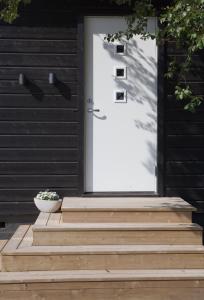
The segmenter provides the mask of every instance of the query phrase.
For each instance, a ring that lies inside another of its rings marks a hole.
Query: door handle
[[[96,112],[100,112],[100,109],[91,109],[91,108],[86,111],[89,113]]]

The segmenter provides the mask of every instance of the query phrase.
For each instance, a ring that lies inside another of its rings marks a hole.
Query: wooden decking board
[[[192,223],[192,211],[173,211],[175,212],[169,211],[110,211],[86,211],[66,211],[62,212],[62,218],[64,223],[116,223],[123,222],[131,223],[129,222],[136,223],[147,223],[151,221],[153,223],[163,222],[164,223]]]
[[[156,197],[150,198],[139,198],[141,197],[133,198],[124,198],[120,197],[116,198],[91,198],[65,197],[63,200],[62,209],[61,207],[62,212],[71,211],[196,211],[196,209],[181,198]]]
[[[203,300],[204,289],[201,281],[194,281],[189,283],[185,282],[185,285],[176,285],[176,281],[172,282],[171,286],[164,285],[157,287],[153,281],[150,285],[146,282],[137,281],[135,282],[121,282],[113,284],[109,282],[100,283],[92,282],[88,288],[86,283],[81,284],[76,287],[67,287],[68,283],[62,285],[61,283],[53,283],[49,284],[41,283],[36,288],[36,284],[23,285],[22,289],[9,291],[7,285],[0,294],[0,300],[17,300],[19,299],[24,300],[33,299],[54,300],[58,299],[63,300],[102,300],[106,299],[117,300],[168,300],[195,300]]]
[[[50,213],[47,213],[41,212],[38,217],[35,223],[37,225],[42,226],[46,226],[50,215]]]
[[[0,240],[0,271],[1,273],[2,265],[1,256],[1,252],[5,246],[7,244],[8,240]]]
[[[112,281],[106,280],[90,280],[92,281],[86,280],[77,281],[77,279],[72,281],[65,280],[61,280],[48,282],[34,282],[20,283],[22,284],[16,283],[0,283],[1,291],[6,290],[14,291],[21,290],[50,290],[51,293],[54,290],[75,290],[80,289],[84,290],[89,289],[101,289],[101,290],[110,288],[111,287],[116,289],[120,288],[124,288],[129,289],[140,287],[159,288],[163,287],[176,288],[186,287],[187,288],[204,288],[204,281],[201,277],[201,279],[196,279],[196,275],[193,279],[183,279],[177,280],[179,279],[161,280],[144,280],[140,279],[126,280],[117,280]],[[59,298],[59,297],[53,299],[55,300]],[[127,300],[124,297],[123,300]],[[135,300],[135,298],[132,299]]]
[[[12,252],[16,250],[22,241],[24,237],[29,229],[30,225],[22,225],[18,227],[18,228],[14,234],[8,242],[4,248],[2,252],[2,255],[9,254],[7,253]]]
[[[33,230],[36,231],[74,231],[89,231],[111,230],[112,231],[117,230],[124,231],[131,230],[129,231],[136,230],[140,230],[144,231],[151,230],[166,231],[173,230],[177,231],[178,230],[186,231],[191,230],[199,231],[203,228],[197,224],[185,223],[181,224],[177,223],[66,223],[52,222],[50,217],[50,221],[48,222],[47,226],[43,226],[36,224],[33,226]]]
[[[0,240],[0,253],[2,251],[8,241],[9,240]]]
[[[4,272],[0,273],[0,284],[13,283],[24,283],[57,282],[81,282],[88,281],[86,282],[101,281],[129,281],[140,280],[149,281],[147,280],[157,281],[188,280],[204,280],[204,269],[199,270],[199,269],[174,270],[168,269],[170,270],[83,270],[75,271],[77,270],[63,271],[41,271],[19,272]]]
[[[28,230],[22,240],[18,247],[18,249],[29,247],[33,246],[32,245],[33,239],[32,229],[32,225],[30,225]]]
[[[51,213],[48,221],[47,226],[48,228],[51,224],[52,225],[54,226],[59,225],[61,216],[61,213]]]
[[[50,229],[36,228],[38,229],[33,231],[33,245],[38,246],[52,246],[58,245],[62,246],[81,245],[145,245],[158,245],[162,244],[177,245],[202,245],[202,231],[200,230],[154,230],[154,228],[149,230],[143,230],[139,229],[131,230],[121,230],[119,229],[111,230],[111,228],[107,229],[90,229],[86,230],[85,228],[81,230],[77,228],[77,230],[69,228],[64,230],[62,229],[48,228]]]
[[[60,217],[60,224],[63,223],[62,214],[61,212]]]
[[[197,253],[204,254],[204,247],[199,245],[148,245],[148,247],[145,245],[89,245],[85,246],[81,245],[79,246],[33,246],[22,248],[21,247],[17,248],[10,249],[7,253],[4,247],[3,255],[61,255],[93,255],[98,255],[103,254],[107,255],[128,254],[140,253],[142,254],[146,253],[148,254],[155,253],[160,254],[165,253],[169,254],[170,253],[176,253],[183,254],[187,253],[195,254]]]
[[[71,270],[88,270],[111,269],[136,269],[138,270],[151,269],[204,269],[204,257],[203,253],[139,253],[93,254],[69,254],[65,253],[44,255],[40,254],[30,255],[27,253],[20,255],[6,256],[2,256],[2,271],[10,272],[17,271],[40,271]]]

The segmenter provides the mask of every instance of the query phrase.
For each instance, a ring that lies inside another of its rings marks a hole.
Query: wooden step
[[[20,226],[14,235],[2,251],[2,271],[18,271],[63,270],[72,270],[113,269],[193,269],[197,268],[200,269],[204,268],[204,247],[196,245],[148,245],[148,247],[144,245],[102,245],[80,246],[32,246],[32,227],[28,226]]]
[[[62,221],[70,223],[74,222],[79,223],[96,223],[101,222],[110,223],[129,222],[127,223],[138,222],[138,223],[145,222],[150,222],[169,223],[173,222],[178,223],[191,223],[192,219],[192,212],[197,210],[181,198],[157,197],[145,198],[146,197],[116,198],[87,198],[67,197],[63,199],[62,209]]]
[[[1,266],[2,268],[1,263],[1,253],[7,242],[7,240],[0,240],[0,273],[1,271]]]
[[[33,272],[22,272],[18,273],[14,272],[0,274],[0,300],[22,300],[35,299],[54,300],[58,299],[63,300],[102,300],[106,299],[117,300],[182,300],[203,300],[204,290],[204,270],[121,270],[75,271],[70,271]]]
[[[117,245],[146,244],[169,244],[176,245],[189,244],[202,245],[202,229],[199,225],[187,223],[188,224],[164,223],[61,223],[61,214],[47,214],[41,213],[33,227],[33,245],[38,246],[73,245],[109,245],[113,244]],[[44,225],[42,222],[44,219]]]

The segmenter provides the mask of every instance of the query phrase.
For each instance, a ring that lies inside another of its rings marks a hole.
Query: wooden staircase
[[[41,213],[33,226],[29,225],[20,226],[8,243],[1,242],[0,300],[28,299],[49,300],[147,300],[199,300],[204,299],[204,248],[202,244],[202,228],[196,224],[192,224],[192,213],[196,209],[179,198],[64,198],[61,213],[51,214]]]

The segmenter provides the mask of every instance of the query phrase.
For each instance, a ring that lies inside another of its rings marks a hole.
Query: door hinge
[[[158,174],[158,170],[156,165],[155,167],[155,176],[159,175]]]

